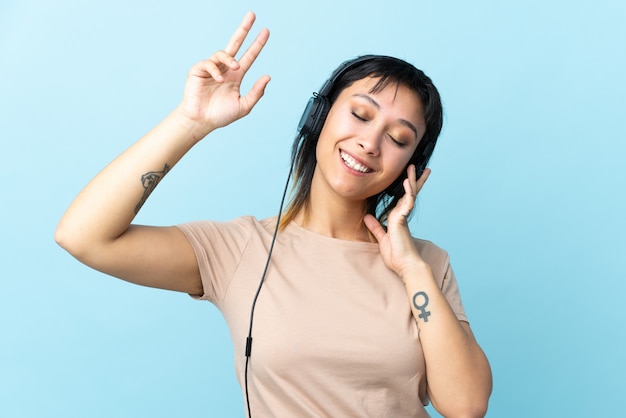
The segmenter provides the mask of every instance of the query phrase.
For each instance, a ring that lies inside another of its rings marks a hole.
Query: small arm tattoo
[[[141,180],[144,192],[140,200],[137,204],[135,208],[135,214],[137,214],[145,202],[152,192],[156,187],[163,177],[169,172],[170,168],[169,164],[165,164],[162,171],[154,171],[148,172],[142,175]]]
[[[428,318],[431,314],[431,312],[426,310],[426,308],[429,302],[429,299],[426,293],[422,291],[413,294],[413,304],[415,308],[422,312],[417,316],[425,321],[423,322],[428,322]],[[422,302],[421,304],[417,302]],[[422,299],[424,300],[419,300]]]

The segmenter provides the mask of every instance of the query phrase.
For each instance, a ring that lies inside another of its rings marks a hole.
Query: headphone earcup
[[[312,136],[316,137],[320,133],[328,113],[330,109],[330,105],[327,98],[315,93],[310,99],[300,120],[297,131],[302,136]]]

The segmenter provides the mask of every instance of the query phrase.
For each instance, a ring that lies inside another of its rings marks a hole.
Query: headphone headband
[[[350,69],[359,64],[375,57],[374,55],[365,55],[344,62],[336,69],[327,81],[323,84],[318,93],[313,93],[307,105],[298,125],[297,131],[299,135],[304,136],[312,135],[316,136],[320,133],[331,105],[329,96],[333,89],[337,80],[342,76]]]

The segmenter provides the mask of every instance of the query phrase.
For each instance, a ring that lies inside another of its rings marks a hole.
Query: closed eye
[[[367,119],[363,117],[356,113],[356,112],[353,111],[351,112],[354,117],[359,120],[366,123]]]
[[[395,144],[401,148],[403,148],[407,146],[407,144],[397,140],[391,135],[387,133],[387,135]]]

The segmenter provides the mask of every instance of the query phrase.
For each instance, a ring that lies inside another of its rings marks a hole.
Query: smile
[[[346,165],[347,166],[352,169],[358,171],[362,173],[367,173],[373,171],[373,170],[357,162],[353,157],[346,153],[342,151],[340,153],[342,159]]]

